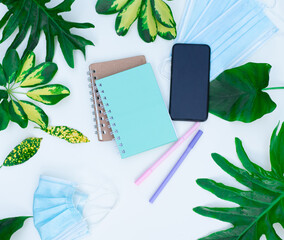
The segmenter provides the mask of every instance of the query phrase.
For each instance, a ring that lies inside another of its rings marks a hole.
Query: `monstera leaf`
[[[141,38],[146,42],[152,42],[156,40],[157,35],[165,39],[170,40],[175,39],[177,35],[176,26],[171,9],[163,0],[98,0],[96,6],[96,11],[100,14],[111,14],[118,13],[115,24],[115,28],[118,35],[125,36],[136,19],[138,19],[138,31]]]
[[[271,99],[269,95],[264,91],[272,89],[267,87],[269,83],[269,74],[271,67],[269,64],[263,63],[247,63],[245,65],[225,71],[210,83],[210,93],[209,112],[227,121],[239,121],[249,123],[254,121],[271,112],[276,108],[276,104]]]
[[[0,2],[4,4],[8,7],[8,12],[3,17],[0,22],[0,29],[3,28],[3,34],[0,43],[4,42],[7,39],[18,29],[20,30],[15,37],[9,49],[16,49],[23,41],[30,28],[31,30],[25,52],[26,53],[33,50],[38,44],[40,38],[40,34],[44,32],[46,40],[46,61],[49,62],[53,60],[55,49],[55,39],[58,39],[62,52],[66,61],[70,67],[74,68],[74,63],[73,50],[80,50],[85,56],[85,46],[94,44],[92,42],[80,36],[71,33],[70,29],[75,28],[82,29],[95,27],[89,23],[81,23],[71,22],[64,20],[61,14],[65,12],[69,12],[71,10],[71,6],[75,0],[64,0],[58,5],[52,8],[46,7],[46,4],[50,2],[50,0],[1,0]]]
[[[31,217],[11,217],[13,218],[8,218],[0,220],[0,239],[3,240],[10,240],[13,234],[21,228],[22,228],[24,223],[26,220],[27,219]]]
[[[49,62],[42,63],[36,66],[35,63],[35,56],[33,52],[31,52],[26,55],[20,60],[16,50],[12,49],[8,50],[3,60],[3,68],[0,63],[0,89],[0,102],[0,130],[3,130],[7,128],[9,121],[13,121],[23,128],[26,128],[29,120],[37,124],[42,128],[47,128],[49,120],[45,112],[38,106],[31,102],[23,100],[19,100],[19,94],[24,95],[38,102],[50,105],[56,104],[71,93],[68,88],[59,84],[47,84],[52,80],[58,69],[56,64]],[[30,90],[23,92],[27,87]]]
[[[217,219],[226,222],[230,223],[234,226],[229,229],[217,232],[200,239],[205,240],[221,240],[225,239],[236,240],[259,240],[263,234],[270,240],[282,240],[275,231],[273,224],[280,223],[284,228],[284,148],[284,122],[279,132],[277,126],[272,135],[270,146],[270,155],[271,171],[266,170],[251,161],[246,153],[240,140],[236,138],[236,148],[237,154],[244,168],[239,168],[235,166],[223,157],[218,154],[212,154],[214,161],[226,172],[237,180],[241,184],[249,188],[247,191],[228,186],[209,179],[201,179],[197,180],[198,185],[220,198],[224,200],[233,202],[239,205],[239,207],[229,208],[198,207],[193,210],[201,215]]]

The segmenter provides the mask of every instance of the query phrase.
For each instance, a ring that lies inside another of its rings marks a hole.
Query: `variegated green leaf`
[[[167,40],[171,40],[176,38],[177,34],[177,32],[176,27],[172,28],[164,27],[166,26],[162,25],[159,21],[157,21],[158,33],[159,36]]]
[[[19,101],[20,104],[26,113],[29,120],[36,123],[37,124],[42,128],[46,128],[48,125],[48,117],[44,111],[39,107],[27,101]]]
[[[7,82],[7,79],[2,66],[0,63],[0,86],[6,86]]]
[[[10,118],[8,104],[7,100],[3,100],[0,105],[0,131],[1,131],[7,128],[8,124],[9,124]]]
[[[42,128],[42,130],[51,135],[65,140],[69,142],[70,143],[85,143],[89,142],[89,139],[80,132],[79,131],[72,128],[70,128],[66,126],[54,126],[56,127],[51,126],[43,130]]]
[[[1,88],[0,93],[0,100],[3,99],[7,99],[8,98],[8,94],[6,90],[2,90]]]
[[[3,164],[3,166],[13,166],[21,164],[27,161],[36,154],[38,150],[40,147],[40,145],[42,138],[27,138],[14,148],[9,154],[6,158]]]
[[[39,65],[32,69],[30,73],[26,76],[20,85],[22,87],[32,87],[49,83],[52,79],[56,73],[58,69],[56,64],[55,63],[47,62],[48,63],[43,63]]]
[[[16,74],[18,69],[18,67],[20,63],[20,59],[16,50],[12,49],[11,49],[7,51],[3,59],[3,67],[7,80],[8,78],[9,83],[12,83],[15,79]]]
[[[30,52],[30,53],[26,55],[26,57],[22,60],[20,70],[15,81],[16,83],[21,82],[23,81],[25,77],[35,65],[35,54],[32,52]]]
[[[119,13],[116,19],[115,26],[116,31],[118,35],[122,36],[126,35],[129,29],[133,23],[137,18],[139,14],[141,8],[142,0],[130,0],[126,5]]]
[[[41,87],[36,88],[31,90],[27,92],[27,96],[36,101],[49,105],[53,105],[57,103],[70,94],[70,92],[68,88],[62,85],[58,84],[51,84],[53,85],[49,85]]]
[[[172,28],[176,27],[176,24],[174,20],[172,12],[169,6],[162,0],[151,0],[152,6],[154,11],[153,11],[156,18],[161,24],[167,27]]]
[[[150,0],[143,0],[143,2],[138,20],[138,31],[141,38],[146,42],[152,42],[156,39],[157,33],[157,26],[155,17],[154,17]]]
[[[126,4],[129,0],[98,0],[96,4],[96,11],[100,14],[112,14],[117,12],[121,10]]]
[[[20,127],[25,128],[27,127],[28,123],[28,118],[21,105],[17,102],[13,100],[12,99],[9,103],[9,111],[11,119],[11,121],[16,122]]]

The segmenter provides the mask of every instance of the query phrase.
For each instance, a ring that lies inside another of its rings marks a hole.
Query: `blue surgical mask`
[[[193,19],[193,18],[189,16],[189,23],[185,24],[187,27],[184,31],[183,36],[184,34],[183,41],[189,41],[190,38],[197,35],[203,30],[211,23],[213,22],[231,7],[240,0],[209,0],[211,1],[205,0],[201,0],[202,3],[208,2],[205,7],[201,10],[200,5],[200,0],[193,1],[198,3],[196,7],[197,9],[200,13],[198,17],[199,18]],[[192,9],[192,11],[195,11],[196,9]]]
[[[211,48],[211,80],[212,80],[225,70],[243,63],[248,56],[257,49],[273,35],[279,30],[270,20],[266,15],[264,11],[265,6],[256,0],[230,0],[226,1],[220,0],[210,0],[209,2],[205,0],[195,0],[191,5],[192,8],[196,7],[198,13],[189,23],[185,22],[181,23],[191,28],[183,27],[179,28],[184,31],[181,34],[184,38],[179,38],[179,42],[185,43],[208,44]],[[208,3],[202,12],[200,7],[203,7],[206,2]],[[202,2],[201,6],[198,5]]]
[[[69,240],[80,239],[89,234],[89,225],[86,218],[99,215],[101,210],[103,213],[96,223],[100,223],[115,205],[117,199],[117,195],[113,195],[113,191],[105,191],[103,186],[96,187],[88,186],[91,190],[90,197],[80,189],[78,184],[51,177],[41,176],[38,187],[34,195],[34,204],[33,208],[34,216],[34,223],[40,235],[42,240]],[[116,197],[111,202],[107,209],[100,202],[106,203],[108,199],[108,195]],[[87,211],[88,216],[84,216],[85,207],[89,205],[88,202],[92,201],[96,204],[91,205]]]
[[[211,0],[186,0],[186,2],[183,15],[181,19],[180,20],[177,37],[175,41],[180,42],[184,40],[188,32],[191,30],[202,14],[204,10]]]
[[[74,183],[54,178],[42,176],[39,181],[39,185],[34,195],[34,223],[40,235],[42,240],[67,239],[76,239],[84,236],[88,234],[88,225],[82,214],[85,203],[88,197],[88,195],[78,190]],[[63,237],[61,238],[62,233],[64,233]],[[69,238],[64,237],[69,235]]]

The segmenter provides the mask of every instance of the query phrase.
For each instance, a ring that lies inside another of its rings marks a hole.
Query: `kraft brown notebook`
[[[114,138],[107,117],[104,107],[97,89],[96,84],[96,80],[104,78],[133,68],[137,67],[141,65],[146,64],[145,56],[137,56],[133,57],[116,60],[109,61],[96,63],[89,65],[90,83],[93,106],[93,113],[95,117],[96,125],[96,132],[98,136],[98,141],[109,141]]]

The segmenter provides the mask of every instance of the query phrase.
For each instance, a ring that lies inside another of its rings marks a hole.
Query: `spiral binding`
[[[114,117],[112,116],[111,115],[112,112],[110,104],[107,101],[107,98],[105,95],[105,90],[103,89],[99,89],[97,88],[102,99],[106,101],[103,101],[106,112],[107,115],[109,120],[110,124],[109,126],[112,130],[111,134],[113,135],[116,142],[118,148],[122,154],[125,154],[126,152],[124,148],[124,145],[120,136],[119,137],[119,132],[117,127],[117,123],[115,121]],[[99,84],[99,88],[101,88],[103,87],[101,83]]]
[[[95,117],[100,115],[98,113],[99,111],[97,107],[98,103],[98,99],[94,96],[94,92],[97,91],[97,88],[93,80],[96,78],[94,77],[92,77],[92,75],[90,71],[88,71],[87,74],[89,75],[88,79],[89,83],[90,93],[92,97],[90,99],[91,103],[92,102],[91,106],[93,110],[92,113],[94,117],[94,121],[96,124],[94,125],[95,129],[96,129],[95,134],[97,134],[99,139],[102,139],[102,136],[103,132],[101,128],[101,121],[100,117]]]

